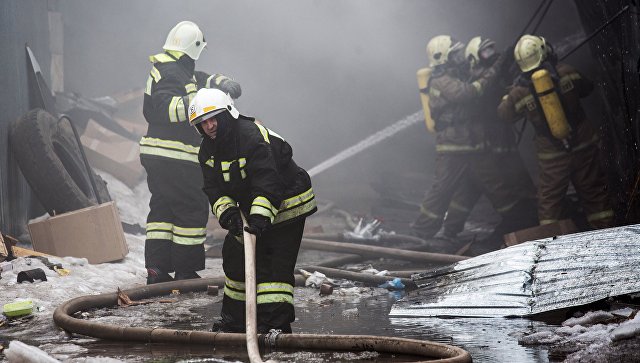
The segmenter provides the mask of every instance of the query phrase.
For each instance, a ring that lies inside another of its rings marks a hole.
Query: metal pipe
[[[405,250],[377,246],[365,245],[318,240],[306,238],[302,238],[301,248],[313,249],[322,251],[341,252],[361,255],[366,256],[384,257],[402,260],[426,263],[453,263],[468,259],[469,257],[463,256]]]
[[[65,302],[56,309],[53,315],[54,322],[60,327],[68,332],[103,339],[149,343],[203,344],[212,347],[243,347],[246,342],[245,334],[212,332],[155,328],[141,328],[110,325],[76,318],[72,315],[85,310],[117,306],[117,293],[102,294],[78,297]],[[469,353],[461,348],[445,344],[421,340],[379,336],[361,335],[280,334],[275,336],[259,335],[259,340],[272,349],[291,349],[308,350],[317,349],[333,351],[374,351],[393,354],[404,354],[422,357],[424,362],[436,360],[440,363],[468,363],[472,361]],[[208,285],[224,285],[224,276],[210,279],[197,279],[173,281],[124,290],[124,293],[135,299],[143,299],[161,295],[167,295],[176,288],[182,292],[206,291]]]

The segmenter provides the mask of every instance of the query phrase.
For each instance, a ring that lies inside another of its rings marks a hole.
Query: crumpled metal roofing
[[[635,225],[574,234],[528,242],[412,276],[419,288],[397,302],[390,311],[390,316],[428,317],[433,316],[469,316],[486,317],[509,316],[527,316],[568,307],[583,305],[612,296],[640,292],[640,225]]]

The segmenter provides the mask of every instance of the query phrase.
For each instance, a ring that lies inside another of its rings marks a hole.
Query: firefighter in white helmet
[[[295,319],[293,301],[294,269],[303,232],[306,217],[317,210],[309,175],[293,161],[291,146],[278,134],[256,123],[255,119],[241,115],[228,95],[217,89],[200,89],[189,106],[189,121],[203,137],[198,156],[204,178],[204,191],[208,197],[212,210],[222,227],[228,230],[222,250],[225,284],[221,320],[215,323],[211,330],[229,332],[245,332],[245,298],[243,246],[240,242],[242,234],[241,212],[247,217],[248,226],[245,230],[257,236],[256,245],[257,314],[259,334],[278,329],[285,333],[291,333],[291,324]]]
[[[204,87],[209,75],[201,73],[199,85],[194,76],[195,62],[200,56],[207,43],[200,28],[191,21],[181,21],[170,30],[163,47],[164,52],[151,56],[150,60],[153,64],[147,82],[144,97],[143,112],[148,125],[147,134],[140,140],[140,159],[147,173],[148,188],[151,192],[150,211],[147,218],[145,250],[145,265],[148,273],[147,284],[199,277],[197,271],[204,269],[205,256],[204,251],[205,229],[208,218],[208,209],[205,195],[201,191],[202,178],[197,157],[200,140],[188,123],[187,109],[198,88]],[[221,81],[213,87],[225,86],[240,89],[216,74]]]
[[[566,195],[569,183],[572,183],[580,200],[588,225],[583,227],[601,228],[613,226],[614,216],[610,203],[605,174],[600,162],[599,137],[581,105],[580,99],[590,95],[594,84],[573,67],[563,63],[559,63],[551,45],[543,37],[534,35],[523,35],[514,48],[514,57],[522,73],[515,80],[507,95],[503,97],[498,109],[499,117],[513,122],[523,116],[533,125],[536,132],[535,140],[539,169],[538,198],[538,213],[540,224],[550,224],[569,217]]]

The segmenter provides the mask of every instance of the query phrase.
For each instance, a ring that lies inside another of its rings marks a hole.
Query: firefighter
[[[510,179],[508,184],[514,189],[519,202],[517,214],[513,213],[510,218],[516,218],[522,221],[528,221],[529,225],[537,224],[537,216],[531,212],[535,210],[535,187],[518,151],[512,126],[499,120],[495,106],[500,103],[503,87],[507,83],[504,79],[505,72],[501,72],[493,85],[487,88],[485,92],[471,104],[473,118],[481,121],[484,126],[484,141],[486,146],[492,153],[496,163],[502,166],[500,173],[503,177]],[[455,194],[447,212],[444,223],[444,236],[454,236],[463,229],[464,223],[482,193],[479,185],[467,181]],[[470,66],[470,81],[478,79],[493,65],[500,55],[493,40],[477,36],[470,40],[465,50],[465,56]],[[511,220],[506,219],[495,230],[496,235],[504,234],[505,230],[510,229]]]
[[[223,247],[223,267],[225,274],[225,284],[221,320],[215,323],[211,330],[229,332],[245,332],[245,320],[244,257],[242,239],[243,224],[240,214],[246,215],[248,225],[245,230],[256,236],[256,264],[258,333],[265,333],[274,328],[288,334],[295,317],[293,302],[294,270],[306,218],[317,210],[309,175],[293,161],[291,146],[279,135],[257,123],[253,118],[240,115],[229,96],[220,90],[212,89],[200,89],[189,107],[189,120],[202,137],[199,155],[199,160],[204,178],[204,191],[208,197],[212,210],[222,227],[228,230]]]
[[[146,120],[149,124],[147,134],[140,140],[140,160],[147,173],[147,183],[151,193],[150,210],[147,219],[145,250],[145,266],[148,272],[147,284],[200,277],[196,272],[204,268],[205,257],[203,243],[205,239],[208,216],[206,197],[201,191],[202,175],[199,169],[197,156],[200,139],[187,124],[187,108],[198,87],[194,75],[195,64],[206,44],[202,31],[193,22],[183,21],[171,29],[164,45],[164,52],[151,56],[150,60],[153,64],[145,90],[143,112]],[[219,84],[235,90],[241,89],[229,80]],[[204,72],[200,76],[205,84],[209,76]],[[170,276],[170,272],[175,272],[175,277]]]
[[[523,115],[535,128],[535,141],[539,169],[538,198],[538,213],[540,225],[549,224],[568,217],[565,203],[568,186],[572,183],[578,195],[590,226],[594,228],[603,228],[612,226],[614,214],[610,206],[605,175],[599,159],[598,135],[588,119],[581,105],[580,99],[590,95],[594,84],[574,68],[566,64],[557,62],[557,58],[551,46],[542,36],[524,35],[519,40],[514,49],[515,60],[522,72],[515,80],[513,86],[503,98],[497,111],[502,119],[512,121]]]
[[[484,123],[471,114],[472,102],[480,97],[495,81],[497,75],[504,63],[504,56],[500,57],[474,81],[466,82],[468,67],[464,55],[464,45],[449,36],[443,35],[432,38],[427,47],[430,66],[433,70],[428,86],[430,111],[435,122],[436,138],[436,160],[435,181],[423,200],[420,213],[412,225],[413,233],[422,238],[431,238],[439,229],[445,212],[451,201],[452,196],[463,180],[470,178],[479,185],[494,207],[506,219],[512,223],[510,229],[515,230],[522,221],[510,217],[514,209],[519,203],[519,198],[509,180],[501,175],[501,166],[496,164],[484,142]]]

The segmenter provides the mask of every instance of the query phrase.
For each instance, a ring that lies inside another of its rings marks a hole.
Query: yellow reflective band
[[[300,204],[304,203],[314,197],[313,189],[311,188],[306,191],[296,196],[287,199],[282,202],[279,209],[280,211],[285,210]]]
[[[216,106],[208,106],[203,108],[203,113],[206,113],[212,111],[216,109]]]
[[[149,76],[147,80],[146,86],[145,89],[145,94],[146,94],[150,96],[151,95],[151,91],[153,82],[153,80],[152,76]]]
[[[284,141],[284,138],[275,132],[268,128],[267,128],[269,135],[269,136],[274,137],[276,137]]]
[[[503,213],[508,211],[512,209],[518,202],[516,201],[506,206],[498,208],[495,210],[499,213]]]
[[[240,169],[244,168],[246,165],[246,158],[240,158],[238,159],[239,167]]]
[[[199,163],[198,156],[179,151],[169,150],[158,148],[151,147],[147,146],[140,146],[140,153],[148,155],[160,156],[173,159],[180,160],[190,161],[195,163]]]
[[[247,175],[245,171],[244,170],[240,170],[241,178],[244,179],[245,179]]]
[[[518,113],[528,104],[534,102],[534,97],[530,94],[529,94],[523,98],[515,104],[515,109]]]
[[[542,219],[539,221],[540,225],[545,225],[553,223],[558,222],[558,219]]]
[[[245,301],[246,297],[245,298],[245,293],[234,291],[225,286],[224,291],[224,295],[234,300],[243,301]]]
[[[182,143],[182,142],[171,140],[165,140],[156,138],[146,137],[142,137],[140,144],[142,146],[158,147],[180,151],[188,153],[193,154],[197,157],[199,150],[199,146],[194,146]]]
[[[256,206],[264,208],[268,210],[274,216],[278,213],[278,209],[274,207],[266,197],[265,197],[260,196],[256,197],[252,203],[252,209],[253,211],[253,206]],[[252,214],[254,213],[249,213]]]
[[[294,290],[293,286],[287,283],[273,282],[269,282],[265,283],[261,283],[257,285],[256,291],[257,293],[274,292],[287,292],[293,294]]]
[[[177,113],[177,105],[179,100],[182,100],[182,97],[178,96],[174,96],[171,101],[168,107],[168,112],[170,121],[174,123],[179,122],[178,116]]]
[[[468,208],[454,201],[452,201],[449,206],[449,209],[452,209],[467,213],[471,212],[470,208]]]
[[[173,242],[177,244],[184,245],[196,245],[203,244],[206,237],[202,236],[203,237],[192,237],[178,236],[174,234],[173,238]]]
[[[204,163],[206,164],[206,165],[212,168],[214,167],[214,158],[212,157]]]
[[[192,228],[175,226],[174,224],[173,230],[174,234],[178,234],[184,236],[201,236],[206,235],[206,228],[198,227],[200,228]]]
[[[482,149],[482,145],[477,145],[473,146],[467,145],[443,144],[439,144],[437,145],[436,146],[436,151],[439,152],[452,152],[473,151],[477,151]]]
[[[146,238],[148,239],[152,239],[173,240],[173,236],[172,232],[151,231],[146,232]]]
[[[293,298],[291,295],[287,294],[266,294],[262,295],[258,295],[256,300],[257,304],[276,303],[288,303],[293,304]]]
[[[430,87],[429,90],[429,95],[432,97],[440,97],[441,93],[439,90],[433,87]]]
[[[197,92],[197,87],[196,85],[192,83],[189,83],[185,85],[185,89],[187,93],[187,94],[195,92]]]
[[[215,79],[215,83],[216,85],[220,85],[221,82],[225,80],[229,79],[229,78],[223,75],[218,75]]]
[[[267,129],[261,125],[257,124],[255,124],[259,129],[264,139],[267,143],[270,143],[269,139],[269,135]]]
[[[225,285],[236,290],[243,291],[247,290],[246,289],[245,283],[241,281],[236,281],[229,278],[225,276]]]
[[[215,75],[212,75],[208,77],[205,84],[205,88],[211,88],[211,81],[214,79]]]
[[[218,199],[212,206],[212,211],[214,215],[219,218],[222,213],[227,209],[232,206],[236,206],[236,202],[234,200],[227,196],[223,196]]]
[[[428,217],[428,218],[437,219],[441,218],[442,217],[428,210],[423,206],[420,207],[420,212],[424,215]]]
[[[582,143],[572,148],[571,151],[547,152],[541,152],[537,153],[538,159],[543,160],[548,160],[567,155],[570,153],[579,151],[587,148],[597,143],[599,139],[598,135],[594,135],[594,137],[590,140]]]
[[[224,173],[223,174],[223,178],[225,182],[230,182],[230,173],[226,172]]]
[[[162,63],[173,62],[176,60],[164,53],[160,53],[160,54],[153,55],[149,57],[149,61],[153,63]]]
[[[161,230],[172,231],[173,227],[173,223],[161,222],[149,222],[151,223],[147,223],[146,228],[147,231],[154,230]]]
[[[614,214],[613,210],[609,209],[604,211],[590,214],[587,217],[588,222],[604,219],[610,218],[614,216]]]
[[[483,92],[483,89],[482,84],[478,81],[474,81],[473,83],[472,81],[472,85],[476,90],[477,92],[480,96]]]
[[[229,171],[230,169],[231,164],[237,160],[233,160],[231,161],[222,161],[221,163],[221,167],[222,171]]]
[[[177,100],[176,108],[176,112],[178,119],[179,122],[182,122],[187,121],[186,108],[186,107],[184,103],[184,99],[180,96],[178,102]]]
[[[316,206],[316,202],[314,198],[304,204],[294,208],[284,211],[278,212],[278,213],[273,223],[274,224],[280,223],[308,213],[312,211]]]
[[[157,84],[161,79],[162,77],[160,73],[155,66],[151,68],[150,75],[150,76],[154,78],[153,79]]]

